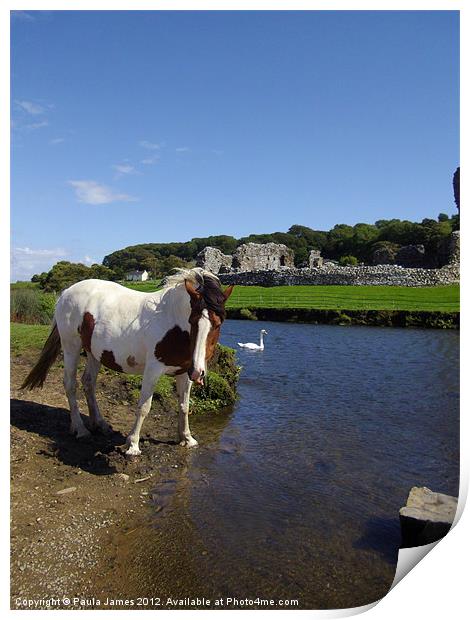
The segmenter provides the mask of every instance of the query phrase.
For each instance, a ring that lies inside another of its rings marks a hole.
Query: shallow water
[[[451,331],[350,327],[235,321],[224,323],[221,343],[237,348],[236,342],[258,341],[260,328],[267,329],[264,352],[237,351],[242,370],[239,386],[240,398],[232,412],[191,418],[192,431],[201,445],[189,454],[186,467],[176,482],[170,475],[153,489],[156,508],[154,540],[148,544],[158,551],[144,571],[151,581],[173,596],[254,598],[299,599],[298,608],[352,607],[369,603],[385,595],[393,580],[400,538],[398,510],[406,501],[409,489],[416,485],[457,496],[458,492],[458,369],[459,333]]]

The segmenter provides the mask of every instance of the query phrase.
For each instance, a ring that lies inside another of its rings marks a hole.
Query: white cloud
[[[153,143],[146,140],[144,140],[139,142],[140,146],[149,150],[159,150],[163,144]]]
[[[35,17],[29,13],[23,11],[17,10],[19,11],[11,11],[11,15],[12,19],[17,19],[23,21],[35,21]]]
[[[141,174],[133,165],[125,163],[121,164],[117,164],[112,166],[112,167],[117,173],[115,176],[116,179],[126,175],[137,175]]]
[[[112,189],[93,180],[71,180],[67,183],[73,187],[74,187],[77,199],[80,202],[93,205],[106,204],[117,202],[129,202],[138,200],[136,198],[126,194],[116,193]]]
[[[24,124],[20,124],[15,121],[13,121],[12,125],[13,129],[17,130],[21,132],[28,132],[36,130],[48,126],[49,124],[47,120],[43,120],[37,122]]]
[[[58,260],[66,259],[68,253],[64,248],[40,249],[33,249],[29,247],[13,247],[11,251],[11,270],[12,280],[18,280],[30,279],[33,274],[49,270]]]
[[[85,255],[83,259],[83,262],[90,265],[99,263],[99,261],[98,260],[87,255]]]
[[[46,108],[39,104],[29,101],[24,100],[20,101],[15,101],[18,107],[19,107],[23,110],[29,114],[34,115],[40,115],[46,113]]]
[[[182,146],[184,147],[178,147],[174,150],[177,152],[189,152],[190,150],[190,148],[186,146]]]
[[[113,166],[114,169],[119,172],[123,174],[132,174],[136,172],[134,167],[132,165],[126,164],[118,164]]]
[[[57,138],[51,139],[49,142],[50,145],[57,145],[63,143],[65,140],[65,138],[59,137]]]
[[[141,160],[141,163],[146,165],[150,165],[156,163],[160,159],[159,155],[154,155],[151,157],[149,157]]]
[[[66,252],[63,248],[47,249],[32,249],[28,247],[14,247],[13,250],[17,256],[42,257],[47,257],[54,256],[52,257],[65,256]]]

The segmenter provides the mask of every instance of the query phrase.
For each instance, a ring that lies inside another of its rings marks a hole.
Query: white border
[[[395,619],[398,614],[413,617],[441,618],[445,616],[461,617],[463,609],[468,608],[467,577],[468,572],[465,542],[469,540],[470,520],[467,509],[463,514],[457,526],[420,564],[410,577],[400,582],[379,604],[350,610],[308,611],[258,611],[254,612],[232,611],[159,611],[159,616],[209,613],[214,615],[256,613],[256,617],[292,614],[327,618],[342,617],[373,609],[367,613],[369,618]],[[5,0],[0,9],[0,36],[2,93],[9,93],[9,10],[225,10],[461,10],[461,54],[462,64],[468,72],[468,44],[467,9],[462,1],[397,0],[393,2],[381,0],[356,2],[352,0],[335,1],[261,0],[216,1],[212,0],[137,0],[133,3],[129,0],[31,0],[24,2],[17,0]],[[9,263],[9,148],[9,107],[4,105],[0,123],[1,168],[3,196],[2,223],[0,230],[0,250],[3,254],[3,276],[5,280],[4,295],[9,296],[9,270],[5,268]],[[2,590],[1,609],[10,615],[9,604],[8,512],[6,504],[6,491],[9,487],[8,476],[8,451],[4,449],[2,455],[3,494],[6,508],[0,512],[3,558],[1,565]],[[462,380],[461,405],[461,486],[458,511],[461,513],[468,489],[469,451],[468,395],[466,384]],[[4,406],[2,421],[6,435],[8,429],[9,333],[3,328],[0,333],[4,347],[3,364],[0,380]],[[462,317],[466,317],[468,293],[466,283],[467,249],[461,248],[462,266]],[[461,70],[461,98],[463,111],[469,108],[466,73]],[[462,370],[466,359],[468,332],[466,323],[463,319],[461,331],[462,355]],[[7,298],[1,307],[3,327],[9,324]],[[413,550],[403,550],[406,563],[414,555]],[[466,230],[466,214],[464,206],[461,229]],[[466,143],[462,142],[461,164],[465,159]],[[466,121],[463,117],[461,135],[466,136]],[[53,611],[58,615],[73,613],[69,611]],[[135,613],[131,611],[118,611],[119,615]],[[51,613],[47,611],[37,611],[39,615]],[[89,615],[99,611],[83,611]],[[27,612],[15,611],[15,616]],[[139,613],[156,613],[150,610]],[[465,196],[465,182],[462,187]]]

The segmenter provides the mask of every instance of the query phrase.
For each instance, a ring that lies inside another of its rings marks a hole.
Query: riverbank
[[[152,492],[159,484],[175,488],[184,478],[191,452],[177,444],[177,408],[171,381],[158,382],[151,412],[145,421],[141,441],[142,455],[135,459],[124,457],[125,438],[131,427],[138,386],[136,381],[112,371],[102,370],[98,379],[97,398],[104,417],[112,424],[113,432],[109,435],[94,434],[89,441],[79,442],[69,434],[70,418],[62,382],[63,368],[60,360],[53,366],[42,390],[24,391],[19,387],[35,361],[49,329],[46,325],[12,325],[11,393],[11,605],[13,609],[25,608],[23,601],[35,599],[39,609],[49,608],[44,599],[61,599],[56,608],[79,609],[102,608],[96,601],[127,596],[149,595],[149,590],[139,590],[139,572],[131,569],[133,560],[130,550],[145,530],[152,528],[155,514],[166,514],[167,506],[160,498],[157,506]],[[220,346],[212,369],[207,390],[195,391],[190,407],[205,414],[191,418],[211,417],[216,426],[222,401],[234,394],[238,373],[232,349]],[[85,398],[79,389],[79,405],[82,412],[87,412]],[[67,605],[63,599],[83,598]],[[82,359],[79,370],[81,374],[84,364]]]
[[[248,320],[255,320],[333,325],[362,325],[390,327],[405,327],[443,329],[459,329],[460,321],[460,312],[420,311],[398,310],[354,310],[344,309],[338,310],[324,309],[248,307],[244,308],[228,308],[227,317],[231,319]]]

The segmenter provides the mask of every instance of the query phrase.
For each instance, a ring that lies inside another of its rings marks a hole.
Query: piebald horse
[[[151,293],[136,292],[113,282],[91,279],[76,283],[62,293],[56,305],[52,329],[38,361],[23,383],[22,388],[42,387],[50,368],[62,349],[64,360],[64,385],[70,408],[72,432],[79,438],[90,437],[90,432],[85,426],[78,408],[76,394],[76,375],[81,350],[85,349],[87,360],[82,382],[90,415],[90,428],[107,432],[111,429],[100,413],[95,394],[97,376],[101,365],[125,373],[143,375],[141,392],[134,425],[126,441],[127,455],[140,455],[139,440],[142,424],[151,407],[155,383],[162,374],[175,376],[179,406],[178,426],[180,445],[190,447],[198,445],[190,431],[188,419],[190,393],[193,381],[202,385],[207,362],[213,356],[225,315],[225,303],[232,291],[232,286],[222,291],[218,278],[211,273],[199,268],[177,270],[176,274],[168,277],[162,290]]]

